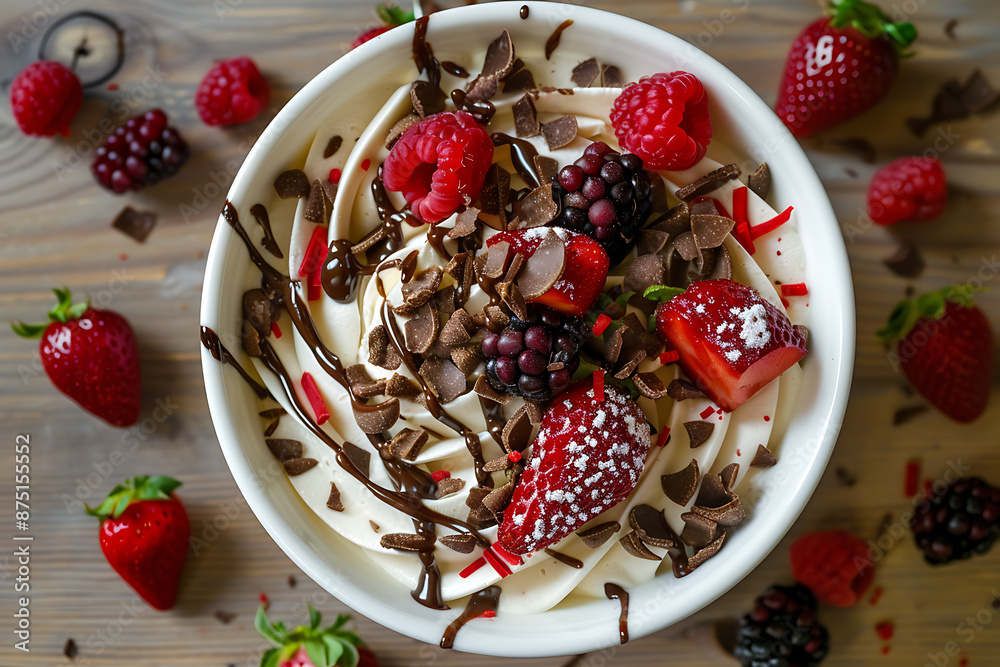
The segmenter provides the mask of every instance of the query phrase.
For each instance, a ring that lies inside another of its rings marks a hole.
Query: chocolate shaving
[[[541,133],[541,126],[537,118],[537,113],[531,96],[526,94],[513,105],[512,109],[516,134],[518,138],[527,138],[536,136]]]
[[[510,482],[498,488],[491,490],[482,500],[484,506],[491,512],[499,523],[502,519],[502,515],[504,510],[510,502],[514,489],[514,485]]]
[[[408,129],[420,121],[420,117],[416,114],[410,113],[396,122],[390,130],[385,141],[385,148],[391,149],[399,137],[403,135]]]
[[[258,412],[259,416],[265,419],[270,419],[280,417],[287,414],[284,408],[278,407],[265,410]]]
[[[481,211],[489,215],[498,216],[502,223],[506,221],[506,210],[510,197],[510,190],[511,174],[497,163],[493,163],[488,169],[479,197]]]
[[[623,380],[631,376],[638,365],[646,356],[645,350],[641,348],[632,348],[619,355],[618,363],[618,367],[613,376],[618,379]]]
[[[403,428],[388,442],[388,449],[395,458],[409,460],[414,460],[428,440],[428,433],[422,429],[418,430],[407,428]]]
[[[326,193],[319,180],[314,180],[311,186],[306,204],[304,210],[303,215],[306,220],[318,224],[325,224],[329,222],[331,213],[331,205]]]
[[[737,164],[732,163],[714,170],[703,176],[692,183],[678,190],[675,194],[676,198],[684,201],[688,201],[704,195],[716,189],[729,180],[737,179],[741,174],[741,171]]]
[[[266,428],[264,432],[264,436],[267,437],[271,436],[276,430],[280,423],[280,418],[275,418]]]
[[[720,480],[727,491],[732,491],[735,485],[737,479],[740,466],[739,463],[734,462],[727,465],[719,474]]]
[[[244,293],[242,299],[242,308],[243,316],[263,339],[271,334],[271,325],[273,310],[273,304],[262,289],[251,289]]]
[[[691,382],[685,379],[673,379],[667,387],[667,394],[676,401],[680,401],[705,398],[705,394],[695,385]]]
[[[667,523],[662,511],[647,504],[642,504],[633,508],[629,515],[629,524],[638,534],[644,543],[663,548],[674,548],[680,546],[679,539]]]
[[[364,364],[356,364],[346,368],[345,371],[346,378],[353,394],[359,398],[369,398],[385,391],[385,379],[377,381],[370,377]]]
[[[601,67],[595,58],[591,58],[580,63],[573,68],[571,76],[572,81],[577,87],[584,88],[590,87],[598,78],[601,73]]]
[[[714,264],[706,279],[732,279],[733,273],[731,256],[725,245],[721,245],[715,249]]]
[[[601,74],[601,85],[604,87],[610,87],[621,88],[624,84],[624,78],[622,72],[617,66],[611,65],[604,65]]]
[[[444,272],[456,280],[456,282],[461,282],[465,269],[465,265],[468,261],[468,253],[462,252],[463,253],[458,253],[452,257],[444,268]]]
[[[849,487],[853,487],[857,481],[856,477],[849,471],[845,468],[839,466],[835,471],[835,476],[837,480],[842,486]]]
[[[303,452],[303,447],[302,443],[296,440],[288,439],[266,439],[265,441],[267,446],[271,452],[279,461],[283,462],[301,457]]]
[[[513,44],[509,32],[505,29],[489,46],[484,59],[483,73],[498,78],[502,78],[510,74],[513,70],[515,57]]]
[[[474,348],[466,347],[458,347],[450,351],[450,358],[462,373],[467,377],[474,372],[480,362],[480,357],[477,353]]]
[[[247,354],[252,357],[261,357],[262,353],[260,346],[260,336],[248,320],[244,320],[242,332],[242,347]]]
[[[733,219],[718,215],[691,215],[691,228],[695,244],[701,249],[715,248],[721,246],[735,224]]]
[[[514,451],[521,452],[525,450],[530,443],[533,428],[526,405],[522,405],[506,423],[502,431],[501,438],[503,444],[507,451]]]
[[[513,462],[505,455],[489,461],[484,464],[483,470],[491,473],[509,470],[513,466]]]
[[[365,405],[352,405],[355,420],[360,428],[364,433],[372,435],[380,434],[391,428],[399,418],[400,406],[397,398],[392,397],[380,403]]]
[[[576,117],[572,115],[565,115],[547,123],[543,123],[541,127],[542,133],[547,145],[550,150],[556,150],[565,146],[571,142],[576,138],[578,131],[578,126]]]
[[[441,403],[447,404],[466,392],[467,388],[466,375],[449,359],[427,359],[421,366],[419,372],[422,377]]]
[[[151,212],[134,210],[131,206],[127,206],[121,210],[112,223],[112,227],[123,233],[139,243],[143,243],[151,232],[157,221],[157,213]]]
[[[331,482],[331,488],[329,496],[326,502],[326,506],[333,511],[342,512],[345,508],[342,502],[341,494],[335,483]]]
[[[469,206],[465,208],[462,212],[458,214],[454,227],[447,233],[446,237],[450,239],[455,239],[467,236],[474,233],[477,229],[478,216],[480,212],[477,208]]]
[[[714,508],[722,507],[731,501],[735,496],[723,483],[721,475],[707,474],[702,478],[701,485],[695,504],[703,507]]]
[[[647,548],[643,543],[637,531],[633,530],[622,537],[619,541],[624,550],[630,555],[642,559],[659,561],[661,558]]]
[[[771,185],[771,176],[769,168],[766,162],[762,162],[748,177],[748,188],[757,195],[760,199],[766,199],[770,191]]]
[[[671,474],[661,475],[661,485],[665,494],[670,500],[679,505],[684,506],[689,502],[694,495],[699,481],[699,468],[696,460],[692,459],[686,468]]]
[[[672,208],[660,219],[654,223],[653,229],[666,232],[672,239],[690,228],[690,220],[691,210],[687,203],[682,201],[676,206]]]
[[[442,267],[434,265],[414,276],[409,282],[401,285],[401,292],[404,302],[409,305],[419,307],[428,302],[430,298],[440,285],[443,273]]]
[[[647,228],[639,231],[636,240],[635,248],[638,256],[650,255],[659,253],[666,245],[670,237],[669,233],[656,229]]]
[[[385,393],[390,396],[401,397],[412,397],[418,395],[421,391],[418,385],[409,378],[395,372],[386,383]]]
[[[289,477],[300,475],[315,467],[318,463],[317,459],[307,458],[296,458],[283,461],[283,466]]]
[[[416,80],[412,82],[410,90],[410,97],[413,109],[421,119],[438,113],[444,110],[446,101],[446,96],[439,86],[428,81],[420,80]]]
[[[284,172],[278,176],[274,182],[274,188],[279,198],[283,199],[308,197],[310,193],[310,186],[308,178],[302,170],[298,169],[292,169]]]
[[[745,512],[739,497],[735,497],[729,503],[717,508],[712,508],[696,505],[691,508],[692,512],[700,515],[711,520],[720,526],[729,527],[735,526],[741,523],[745,518]]]
[[[944,121],[962,119],[976,113],[984,112],[1000,101],[1000,90],[995,89],[984,76],[980,70],[975,69],[963,85],[956,80],[952,80],[945,83],[935,97],[933,101],[931,114],[924,118],[907,118],[907,125],[916,136],[922,136],[931,125]]]
[[[72,661],[79,655],[79,651],[76,643],[73,638],[68,638],[65,643],[63,649],[63,655],[67,658]]]
[[[349,442],[344,442],[342,448],[345,456],[364,477],[369,477],[370,473],[370,467],[371,453]]]
[[[926,405],[915,405],[897,409],[893,415],[893,426],[899,426],[928,411],[929,407]]]
[[[702,258],[702,253],[695,240],[693,232],[688,231],[683,233],[673,241],[674,248],[684,261],[690,261]]]
[[[1000,100],[1000,92],[991,85],[980,70],[976,68],[962,88],[960,95],[962,103],[970,113],[980,113],[988,110]]]
[[[502,280],[504,282],[513,282],[516,278],[525,261],[525,255],[521,253],[515,253],[507,270]]]
[[[710,543],[703,548],[697,551],[687,562],[687,572],[691,572],[717,553],[721,549],[727,534],[725,530],[720,530],[718,536]]]
[[[527,69],[521,69],[510,76],[504,83],[503,92],[508,93],[518,92],[532,90],[537,87],[534,77],[531,71]]]
[[[641,294],[649,287],[653,285],[662,285],[665,275],[665,271],[662,259],[658,254],[645,254],[637,256],[626,270],[623,281],[623,289]],[[663,232],[651,232],[661,234]]]
[[[426,303],[417,309],[416,315],[404,322],[404,330],[405,346],[408,351],[417,354],[425,354],[436,339],[440,324],[435,303]]]
[[[704,444],[711,436],[714,429],[714,423],[703,421],[688,421],[683,424],[690,438],[690,447],[693,449],[697,448]]]
[[[565,244],[555,231],[549,231],[543,239],[531,257],[527,260],[518,280],[518,286],[523,297],[527,301],[537,298],[548,291],[558,280],[562,275],[566,266]]]
[[[509,403],[512,399],[511,395],[505,393],[501,393],[492,388],[484,375],[480,375],[477,379],[475,384],[473,390],[477,395],[485,399],[490,400],[496,403],[505,404]]]
[[[778,462],[774,455],[766,446],[759,444],[753,459],[749,465],[752,467],[768,468],[773,466]]]
[[[470,340],[470,335],[467,327],[465,324],[466,319],[471,324],[471,318],[463,308],[454,312],[441,328],[439,336],[439,341],[446,346],[455,346],[464,344]]]
[[[694,512],[686,512],[681,515],[681,519],[685,522],[684,528],[680,536],[681,541],[688,545],[698,549],[705,547],[714,539],[718,525],[715,521]]]
[[[370,527],[372,528],[373,532],[378,533],[380,529],[380,527],[378,524],[371,520],[369,520]]]
[[[485,263],[480,274],[488,278],[497,279],[503,275],[510,249],[510,244],[506,241],[501,241],[489,247],[486,256]]]
[[[598,525],[577,533],[585,545],[593,549],[597,549],[605,543],[616,533],[620,531],[622,526],[618,521],[610,521]]]
[[[655,400],[667,395],[667,388],[656,374],[652,372],[644,372],[633,375],[632,379],[639,391],[644,397]]]
[[[559,206],[554,199],[552,182],[548,182],[533,190],[520,202],[519,216],[524,224],[524,228],[540,227],[552,221],[559,212]]]
[[[343,140],[340,135],[334,135],[329,140],[323,152],[323,158],[326,159],[336,154],[341,147]]]
[[[925,263],[917,247],[910,241],[905,240],[900,242],[893,254],[883,259],[883,263],[894,273],[899,276],[909,278],[914,278],[919,276],[923,271],[925,267]]]
[[[532,160],[539,177],[542,183],[551,183],[553,178],[557,176],[559,169],[558,163],[555,159],[542,155],[533,155]]]
[[[391,533],[381,536],[380,543],[383,548],[411,552],[422,552],[429,551],[433,545],[429,539],[421,535],[408,533]]]
[[[529,316],[526,301],[517,285],[511,282],[504,282],[499,285],[497,290],[502,300],[508,307],[516,317],[522,320],[527,320]]]
[[[228,624],[237,617],[237,614],[230,612],[222,610],[217,610],[214,614],[215,618],[224,624]]]
[[[438,541],[448,548],[462,554],[468,554],[473,552],[476,546],[475,538],[471,535],[467,534],[456,534],[452,535],[445,535],[438,538]]]
[[[464,96],[460,98],[465,109],[472,111],[471,104],[479,101],[491,99],[498,92],[499,86],[499,82],[496,76],[487,74],[480,74],[469,85]]]
[[[951,18],[944,24],[943,29],[944,33],[948,38],[953,40],[957,38],[954,31],[957,26],[959,22],[957,18]]]
[[[458,492],[464,488],[465,484],[464,480],[457,478],[446,478],[436,483],[436,488],[435,499],[440,499]]]

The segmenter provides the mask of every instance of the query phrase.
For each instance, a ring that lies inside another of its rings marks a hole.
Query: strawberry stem
[[[861,0],[832,0],[828,10],[831,15],[831,27],[838,28],[853,27],[870,39],[881,37],[890,43],[899,55],[907,56],[906,50],[917,37],[917,30],[911,22],[895,22],[877,5]]]
[[[393,5],[378,5],[376,8],[376,13],[379,19],[387,26],[395,27],[413,21],[415,17],[412,11],[405,11],[400,7]]]
[[[65,323],[71,320],[79,319],[90,306],[89,301],[73,304],[70,290],[65,288],[56,288],[52,290],[57,295],[57,305],[49,311],[48,316],[51,322]],[[18,335],[25,338],[40,338],[49,324],[26,324],[22,322],[11,323],[12,330]]]
[[[312,663],[317,667],[357,667],[359,655],[356,647],[364,644],[356,633],[343,629],[351,617],[338,614],[334,623],[326,628],[321,628],[322,615],[309,604],[308,609],[310,622],[308,626],[299,626],[289,632],[282,622],[271,623],[263,606],[258,609],[254,622],[255,628],[262,636],[277,646],[264,652],[261,658],[260,667],[278,667],[292,658],[300,648],[304,647]]]
[[[126,481],[122,484],[115,486],[105,500],[96,509],[85,505],[87,514],[97,517],[101,523],[110,518],[118,518],[133,501],[154,500],[169,500],[173,491],[180,486],[181,482],[165,476],[138,476]]]
[[[882,342],[888,344],[904,338],[921,318],[940,319],[944,315],[948,301],[967,308],[975,307],[973,294],[984,290],[966,284],[962,285],[950,286],[937,291],[923,294],[911,299],[906,299],[898,303],[890,314],[886,326],[876,332]]]

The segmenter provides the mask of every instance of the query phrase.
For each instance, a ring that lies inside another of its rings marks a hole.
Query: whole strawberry
[[[877,333],[885,343],[897,345],[890,357],[899,367],[916,390],[948,417],[962,423],[971,422],[983,413],[987,405],[991,387],[993,345],[990,325],[984,314],[973,302],[971,287],[957,285],[900,302],[890,315],[888,324]]]
[[[255,627],[260,634],[277,646],[264,652],[261,658],[260,667],[378,667],[379,663],[375,655],[354,632],[344,629],[350,617],[346,615],[338,615],[334,623],[326,628],[320,628],[322,614],[309,605],[310,626],[299,626],[289,632],[282,622],[271,623],[263,606],[258,610],[255,620]]]
[[[11,325],[16,334],[28,338],[41,338],[39,352],[44,370],[56,387],[86,410],[115,426],[130,426],[137,421],[140,409],[140,378],[139,357],[133,330],[123,317],[112,311],[91,308],[88,303],[73,304],[69,289],[54,289],[59,304],[48,314],[52,323],[36,325],[17,323]]]
[[[412,11],[405,11],[398,7],[383,5],[379,5],[376,9],[376,15],[383,24],[367,30],[356,37],[351,46],[352,50],[357,47],[392,29],[393,28],[414,20],[414,16]]]
[[[899,57],[918,35],[911,23],[893,23],[879,7],[862,0],[833,0],[829,7],[830,16],[816,20],[804,29],[792,44],[779,88],[775,111],[795,137],[807,137],[842,123],[870,109],[886,95],[896,75]]]
[[[87,507],[87,512],[101,521],[100,538],[101,549],[110,565],[148,604],[159,610],[167,610],[175,604],[177,587],[185,560],[190,534],[190,525],[185,509],[172,492],[182,483],[165,476],[138,476],[115,487],[101,505],[96,508]]]

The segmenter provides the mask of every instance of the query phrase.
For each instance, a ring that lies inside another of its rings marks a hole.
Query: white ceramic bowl
[[[585,7],[531,2],[528,20],[519,19],[520,1],[467,6],[431,16],[428,38],[438,53],[460,44],[485,45],[505,26],[518,44],[542,44],[560,22],[572,17],[574,25],[563,34],[560,48],[620,65],[627,80],[655,72],[682,69],[696,73],[709,92],[716,139],[745,157],[744,172],[767,160],[773,176],[772,201],[796,205],[806,257],[811,306],[810,345],[797,412],[780,446],[780,464],[758,475],[749,496],[754,511],[747,524],[732,534],[723,550],[689,577],[678,580],[668,573],[630,591],[629,630],[635,639],[680,621],[715,600],[747,575],[778,543],[809,500],[832,452],[846,405],[854,358],[854,303],[849,267],[839,228],[821,184],[800,147],[764,102],[730,71],[683,40],[640,22]],[[203,369],[209,405],[222,450],[246,500],[272,538],[307,575],[356,611],[398,632],[435,645],[460,609],[436,613],[417,604],[400,584],[380,572],[309,510],[283,474],[274,474],[275,464],[264,443],[254,395],[238,375],[203,351]],[[270,195],[274,176],[301,161],[331,103],[373,88],[376,73],[404,66],[416,73],[409,59],[413,29],[405,27],[390,32],[343,56],[308,83],[280,112],[255,144],[234,182],[228,197],[241,212]],[[501,616],[488,623],[471,623],[458,633],[457,650],[512,657],[550,656],[591,651],[618,643],[618,602],[602,600],[523,617]],[[200,320],[228,340],[237,340],[242,293],[255,282],[246,249],[221,217],[208,258]]]

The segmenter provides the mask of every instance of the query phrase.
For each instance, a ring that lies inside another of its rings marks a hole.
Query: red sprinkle
[[[741,450],[738,448],[736,451],[737,458],[741,456]]]
[[[593,388],[595,396],[595,400],[600,403],[604,401],[604,369],[599,369],[593,373]]]
[[[599,336],[603,334],[612,320],[607,314],[601,313],[597,318],[592,330],[593,336]]]
[[[715,409],[713,406],[709,406],[699,414],[704,421],[709,416],[715,413]]]
[[[483,552],[483,556],[486,560],[502,578],[504,578],[512,573],[508,566],[494,553],[488,549]]]
[[[493,618],[496,616],[496,612],[493,610],[484,610],[480,615],[479,617],[484,618]]]
[[[465,568],[459,573],[460,578],[467,578],[487,563],[484,558],[480,557]]]
[[[733,220],[739,223],[748,222],[748,214],[747,197],[748,189],[745,185],[733,190]]]
[[[431,476],[435,483],[442,481],[444,479],[450,478],[452,476],[448,470],[439,470],[432,473],[431,472]]]
[[[330,413],[327,405],[322,397],[314,380],[310,373],[305,372],[302,377],[301,384],[315,414],[317,424],[322,425],[329,419]]]
[[[107,84],[107,90],[111,91],[115,91],[119,89],[119,85],[115,82],[111,82]]]
[[[299,277],[308,278],[322,262],[319,255],[325,247],[325,236],[327,232],[326,228],[321,226],[317,226],[312,234],[304,252],[302,261],[298,270]]]
[[[259,593],[259,600],[261,604],[265,609],[269,607],[270,603],[268,596],[264,593]]]
[[[669,426],[664,426],[658,435],[657,446],[662,447],[666,445],[669,440],[670,430]]]
[[[338,184],[342,176],[342,170],[335,168],[329,172],[328,181],[333,184]]]
[[[282,337],[282,333],[279,326],[276,321],[272,320],[271,325],[271,330],[272,334],[276,339],[280,339]]]
[[[882,640],[887,641],[893,637],[894,629],[893,623],[890,621],[885,621],[877,624],[875,627],[876,632]]]
[[[891,649],[889,645],[886,645],[881,648],[881,652],[884,656],[889,654]]]
[[[118,256],[121,261],[125,261],[129,258],[128,257],[126,253],[122,253]]]
[[[789,220],[793,207],[790,206],[781,213],[769,220],[749,228],[749,234],[751,239],[755,239],[776,229]]]
[[[749,254],[753,255],[755,252],[755,247],[749,231],[749,226],[747,222],[736,223],[731,233]]]
[[[766,414],[763,418],[763,419],[765,422],[769,422],[771,418],[767,415]]]
[[[904,497],[911,498],[917,494],[919,488],[920,468],[920,462],[916,460],[909,460],[906,465],[905,474]]]
[[[513,451],[507,454],[508,460],[514,463],[519,462],[522,458],[522,454],[517,451]]]
[[[790,302],[783,296],[778,295],[780,296],[779,297],[783,306],[783,307],[787,309],[790,305]]]
[[[360,165],[363,170],[368,171],[370,167],[371,163],[371,159],[366,159],[362,161],[361,165]]]
[[[499,543],[494,543],[492,547],[491,547],[494,552],[508,562],[510,565],[515,566],[522,565],[524,561],[522,558],[505,550]]]
[[[659,358],[660,364],[666,365],[675,362],[679,360],[679,353],[675,350],[668,350],[660,354]]]
[[[876,606],[883,594],[883,590],[880,586],[873,591],[873,594],[868,603],[872,606]]]
[[[803,283],[796,283],[792,284],[781,284],[781,292],[783,296],[803,296],[808,294],[807,286]]]

